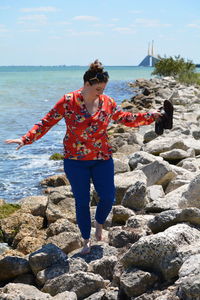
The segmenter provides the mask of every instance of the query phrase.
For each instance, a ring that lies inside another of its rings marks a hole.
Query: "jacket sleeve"
[[[124,112],[120,106],[118,106],[114,101],[114,104],[112,118],[115,121],[129,127],[136,127],[144,125],[148,125],[155,121],[154,113],[138,113]]]
[[[55,105],[41,120],[42,121],[36,124],[21,138],[23,142],[25,145],[30,144],[39,139],[43,136],[57,123],[63,118],[65,111],[65,96],[63,96]]]

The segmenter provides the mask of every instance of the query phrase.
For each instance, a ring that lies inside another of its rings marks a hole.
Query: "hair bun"
[[[99,73],[103,72],[103,66],[101,62],[97,59],[92,63],[90,64],[89,71],[96,72],[94,73]]]

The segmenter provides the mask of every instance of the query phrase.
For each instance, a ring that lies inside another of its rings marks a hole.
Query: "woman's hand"
[[[9,139],[4,142],[8,144],[15,143],[19,145],[16,149],[17,150],[19,150],[22,146],[23,148],[24,144],[22,140],[20,139]]]

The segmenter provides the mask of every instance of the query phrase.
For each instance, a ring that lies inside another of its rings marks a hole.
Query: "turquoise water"
[[[64,66],[58,67],[0,67],[0,135],[1,139],[0,156],[0,197],[10,202],[15,202],[19,199],[31,195],[36,195],[41,193],[41,188],[39,182],[46,177],[61,171],[62,167],[62,162],[49,161],[49,156],[55,152],[62,152],[62,141],[65,130],[65,125],[63,119],[54,127],[40,140],[31,145],[24,147],[18,151],[15,150],[16,145],[8,145],[3,142],[6,139],[19,138],[24,134],[47,113],[54,104],[66,93],[77,89],[82,86],[82,77],[87,67],[73,66],[68,67]],[[134,90],[129,87],[128,83],[133,81],[138,78],[145,78],[150,79],[153,68],[135,67],[115,67],[106,67],[105,69],[109,72],[110,80],[105,91],[105,93],[113,97],[119,103],[124,99],[129,98],[134,94]]]

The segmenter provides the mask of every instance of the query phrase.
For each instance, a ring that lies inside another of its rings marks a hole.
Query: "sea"
[[[48,160],[53,153],[63,153],[63,147],[62,142],[66,130],[64,120],[62,120],[57,124],[41,139],[30,145],[25,146],[16,152],[16,144],[7,144],[3,142],[7,139],[12,139],[19,138],[23,135],[48,112],[61,97],[66,93],[79,89],[83,84],[83,75],[88,66],[0,66],[0,198],[5,200],[10,203],[16,203],[22,198],[33,195],[39,195],[43,193],[40,182],[45,178],[62,172],[63,168],[63,162]],[[108,66],[104,69],[109,72],[110,79],[105,91],[106,94],[114,98],[119,105],[122,100],[131,98],[135,93],[134,89],[128,85],[139,78],[149,79],[154,68],[148,67],[122,66]]]

